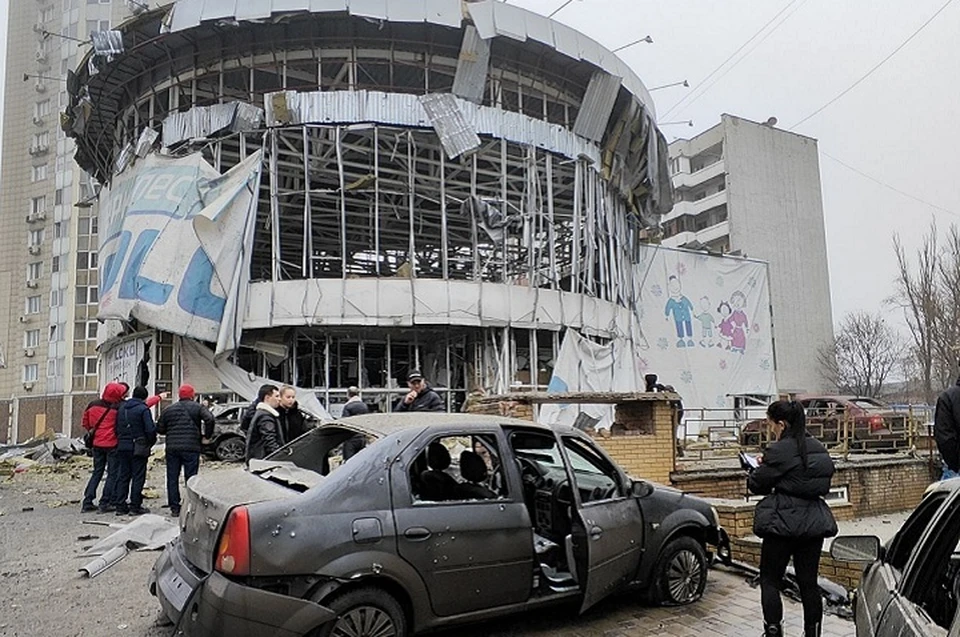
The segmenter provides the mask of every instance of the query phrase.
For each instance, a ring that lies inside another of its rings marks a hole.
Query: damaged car
[[[319,426],[248,469],[202,474],[190,479],[180,518],[181,536],[166,548],[151,572],[149,587],[180,635],[300,635],[402,636],[461,623],[483,620],[563,602],[578,604],[581,612],[631,583],[646,600],[661,604],[688,604],[701,598],[712,557],[729,558],[729,542],[715,510],[704,500],[630,477],[588,436],[573,428],[551,428],[522,420],[465,414],[413,413],[360,416]],[[369,440],[365,448],[345,462],[338,451],[344,442],[360,433]]]

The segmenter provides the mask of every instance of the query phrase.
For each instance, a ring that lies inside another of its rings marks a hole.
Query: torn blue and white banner
[[[100,223],[100,297],[98,319],[136,319],[143,325],[217,344],[217,354],[233,350],[239,345],[244,292],[248,281],[249,260],[262,162],[259,150],[222,176],[197,153],[180,159],[151,154],[117,177],[108,192],[101,196]]]

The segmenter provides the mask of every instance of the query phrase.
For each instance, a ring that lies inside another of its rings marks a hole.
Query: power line
[[[788,4],[775,15],[726,59],[702,80],[694,86],[693,90],[668,109],[662,116],[665,117],[674,111],[679,105],[683,103],[701,86],[708,81],[728,63],[732,59],[754,40],[786,11],[799,0],[791,0]]]
[[[956,212],[925,200],[912,194],[902,190],[868,174],[838,158],[833,156],[821,149],[820,150],[821,154],[851,171],[870,181],[899,194],[905,197],[934,209],[953,216],[960,217],[960,213]]]
[[[801,9],[808,0],[802,0],[793,10],[788,13],[748,49],[743,55],[694,95],[690,94],[690,100],[681,108],[680,113],[689,107],[706,93],[741,62],[745,59],[784,23],[794,14]]]
[[[852,84],[822,106],[796,123],[790,126],[788,130],[792,130],[801,125],[827,108],[840,99],[863,82],[907,45],[911,41],[949,6],[954,0],[947,0],[940,8],[904,41],[865,74]]]

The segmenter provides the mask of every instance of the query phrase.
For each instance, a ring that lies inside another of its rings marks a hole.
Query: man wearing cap
[[[190,384],[182,384],[178,390],[179,402],[164,410],[158,421],[158,432],[166,436],[166,460],[167,498],[172,517],[179,517],[181,500],[179,486],[179,480],[182,466],[185,482],[198,473],[199,459],[203,444],[207,443],[214,433],[214,416],[206,407],[195,401],[195,390]]]
[[[421,411],[445,411],[443,401],[439,394],[430,387],[419,370],[414,369],[408,373],[407,382],[410,390],[396,406],[395,411],[410,411],[414,412]]]

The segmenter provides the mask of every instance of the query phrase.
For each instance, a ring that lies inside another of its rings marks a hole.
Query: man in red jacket
[[[121,383],[108,383],[102,393],[102,398],[89,403],[82,416],[82,425],[86,431],[94,431],[93,444],[93,471],[84,492],[81,511],[86,512],[98,511],[98,507],[94,503],[99,485],[106,469],[107,478],[100,499],[99,512],[107,512],[113,510],[111,502],[117,478],[116,454],[117,440],[115,428],[118,407],[125,394],[125,389]]]

